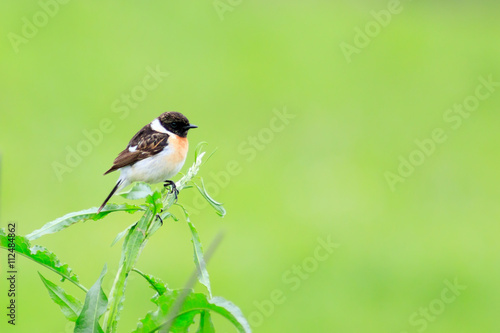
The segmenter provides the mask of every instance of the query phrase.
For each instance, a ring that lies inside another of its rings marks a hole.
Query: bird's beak
[[[194,128],[198,128],[198,126],[191,124],[187,126],[184,128],[187,130]]]

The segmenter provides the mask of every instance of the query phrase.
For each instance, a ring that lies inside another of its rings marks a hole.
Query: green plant
[[[187,332],[189,327],[195,323],[195,318],[198,317],[199,326],[198,333],[216,332],[211,320],[211,312],[216,312],[228,319],[239,332],[250,332],[249,324],[237,306],[221,297],[212,297],[210,282],[205,263],[205,258],[199,235],[186,210],[176,202],[175,195],[164,188],[155,192],[147,183],[136,183],[128,192],[120,194],[125,198],[132,200],[145,199],[145,205],[120,204],[108,204],[100,213],[94,208],[68,214],[46,224],[41,228],[25,236],[18,236],[11,240],[4,230],[0,228],[0,247],[8,250],[8,245],[13,239],[17,253],[36,262],[61,276],[61,282],[68,280],[86,293],[84,302],[68,294],[59,286],[39,274],[42,281],[49,293],[50,298],[58,305],[66,318],[75,323],[75,332],[116,332],[122,309],[124,305],[127,280],[132,271],[138,274],[156,291],[151,300],[157,306],[156,310],[148,313],[139,322],[134,332]],[[78,277],[67,264],[62,264],[54,253],[41,246],[29,244],[34,240],[45,235],[60,231],[80,221],[101,219],[109,214],[124,211],[130,213],[142,212],[141,218],[116,236],[113,244],[124,238],[118,270],[108,296],[101,287],[107,269],[105,265],[95,284],[89,289],[80,284]],[[143,249],[151,237],[169,217],[178,220],[168,209],[174,204],[179,205],[184,213],[187,224],[192,234],[194,257],[198,281],[206,287],[208,294],[196,293],[191,288],[195,281],[188,283],[188,289],[171,290],[159,279],[138,270],[135,265]],[[206,192],[202,178],[199,186],[193,181],[201,165],[205,153],[201,151],[201,143],[195,150],[195,161],[185,176],[176,183],[177,189],[181,191],[194,185],[220,216],[224,216],[225,211],[222,205],[211,198]]]

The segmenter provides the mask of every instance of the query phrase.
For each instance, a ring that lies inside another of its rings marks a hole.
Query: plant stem
[[[154,211],[148,209],[135,226],[131,228],[125,239],[122,250],[122,255],[120,261],[119,268],[112,287],[108,304],[108,310],[104,319],[105,329],[106,332],[111,333],[116,332],[117,324],[119,318],[119,314],[123,307],[124,296],[127,279],[129,274],[132,270],[143,248],[147,241],[147,235],[146,233],[155,216]]]

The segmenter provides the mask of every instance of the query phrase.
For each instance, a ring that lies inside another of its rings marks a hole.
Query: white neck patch
[[[158,118],[157,118],[153,120],[150,125],[153,131],[160,132],[158,133],[163,133],[171,135],[173,135],[173,133],[167,130],[160,122]]]

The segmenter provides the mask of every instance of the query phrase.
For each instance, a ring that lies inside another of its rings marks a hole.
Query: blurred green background
[[[45,10],[38,1],[1,1],[0,6],[0,77],[1,225],[16,221],[19,234],[25,234],[66,213],[100,205],[119,175],[102,175],[135,132],[162,112],[172,110],[183,112],[199,129],[190,132],[191,148],[201,141],[209,142],[208,150],[219,149],[200,172],[214,197],[225,204],[228,214],[221,220],[211,208],[199,205],[199,195],[193,189],[182,192],[179,201],[189,207],[206,248],[220,229],[226,234],[209,265],[213,292],[236,303],[251,322],[254,332],[498,332],[499,280],[499,151],[500,89],[497,83],[486,87],[480,78],[500,82],[499,3],[491,1],[402,1],[399,6],[387,1],[219,1],[187,2],[173,1],[72,1]],[[80,223],[57,234],[45,236],[33,243],[46,246],[72,267],[87,287],[95,282],[105,262],[109,266],[103,285],[109,291],[119,258],[121,244],[109,247],[116,234],[135,220],[136,215],[118,214],[100,221]],[[18,311],[15,329],[6,324],[7,288],[5,277],[6,252],[1,251],[1,332],[72,332],[72,328],[51,300],[37,275],[37,270],[55,282],[58,276],[23,258],[18,258]],[[189,230],[185,223],[169,220],[148,244],[137,267],[166,281],[173,288],[181,288],[194,268]],[[138,276],[130,278],[119,331],[129,333],[152,307],[152,292]],[[66,164],[67,148],[84,150],[86,154],[62,175],[54,171],[54,163]],[[103,119],[109,119],[113,128],[88,147],[85,134],[97,129]],[[155,88],[142,86],[150,70],[164,72]],[[328,238],[339,246],[329,253],[317,247]],[[216,318],[218,333],[235,331],[220,317]],[[474,111],[461,115],[448,109],[464,103]],[[437,127],[447,140],[432,144],[428,142]],[[82,292],[66,282],[62,284],[68,292],[83,300]],[[405,176],[391,186],[385,177],[398,175],[398,167]],[[286,112],[295,118],[280,123],[275,112]],[[424,155],[415,140],[424,144],[429,154]],[[184,171],[194,161],[191,149]],[[135,93],[128,107],[122,99]],[[456,282],[461,286],[455,291],[448,286]],[[418,166],[403,165],[411,158]]]

